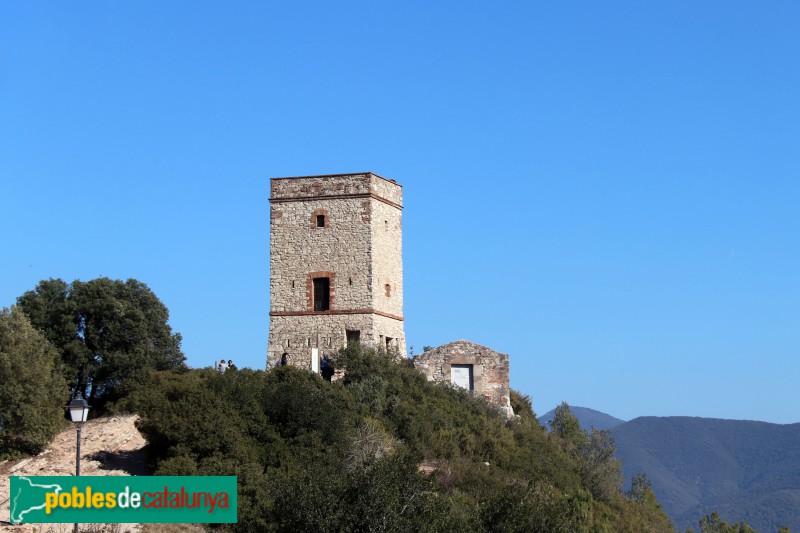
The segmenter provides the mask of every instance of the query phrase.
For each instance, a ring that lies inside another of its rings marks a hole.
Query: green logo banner
[[[10,481],[10,523],[235,523],[237,519],[237,478],[233,476],[137,476],[133,477],[113,476],[11,476]]]

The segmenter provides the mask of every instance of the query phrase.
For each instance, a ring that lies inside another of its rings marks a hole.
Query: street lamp
[[[84,400],[79,390],[68,405],[71,421],[76,423],[77,437],[76,466],[76,476],[80,476],[80,441],[82,425],[88,418],[89,407],[88,403],[85,399]]]
[[[88,419],[89,406],[87,401],[82,396],[79,390],[76,393],[69,405],[68,408],[71,421],[76,424],[77,437],[76,458],[76,477],[80,475],[80,445],[82,425]],[[78,524],[76,523],[74,527],[74,532],[78,533]]]

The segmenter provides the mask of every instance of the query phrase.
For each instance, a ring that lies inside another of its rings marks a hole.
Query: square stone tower
[[[403,317],[402,224],[402,187],[395,182],[369,172],[361,173],[271,179],[270,205],[270,321],[266,368],[276,366],[285,353],[288,364],[313,369],[319,359],[354,341],[395,350],[404,357],[406,352]]]

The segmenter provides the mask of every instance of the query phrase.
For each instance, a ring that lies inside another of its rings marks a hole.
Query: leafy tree
[[[631,482],[631,487],[628,493],[628,498],[635,503],[642,504],[647,500],[648,493],[652,493],[652,484],[646,475],[639,473],[632,477]]]
[[[566,444],[570,450],[581,450],[588,442],[588,435],[580,426],[579,420],[572,413],[567,402],[562,402],[555,410],[554,417],[549,424],[552,432],[559,436]]]
[[[550,424],[552,433],[558,436],[563,447],[568,452],[578,461],[581,478],[584,484],[596,499],[608,503],[615,499],[619,494],[622,481],[621,464],[619,460],[614,457],[616,449],[613,437],[609,430],[597,430],[593,427],[590,434],[581,428],[578,419],[572,413],[566,401],[556,408],[554,417]]]
[[[38,453],[48,444],[62,426],[68,394],[66,383],[58,368],[56,351],[43,335],[34,329],[20,308],[0,309],[0,407],[0,457],[22,453]]]
[[[569,497],[561,493],[547,483],[534,483],[522,484],[518,482],[508,484],[491,497],[482,508],[482,517],[485,531],[524,532],[538,531],[571,533],[577,531],[588,531],[592,521],[591,512],[591,496],[584,492],[576,497]]]
[[[510,393],[510,401],[514,414],[531,422],[536,421],[538,422],[537,418],[532,406],[532,400],[529,395],[525,395],[511,388]]]
[[[748,526],[745,522],[730,524],[721,519],[716,511],[709,515],[707,515],[699,521],[700,533],[756,533],[753,529]]]
[[[616,449],[613,437],[609,430],[597,430],[593,427],[589,439],[581,449],[581,459],[580,470],[582,479],[595,498],[602,501],[609,502],[619,493],[622,482],[621,463],[615,456]]]
[[[672,523],[657,500],[655,494],[652,489],[651,481],[643,474],[640,473],[632,477],[631,483],[631,487],[627,495],[629,500],[639,505],[642,509],[645,516],[651,523],[660,525],[661,530],[669,531],[672,530]]]
[[[130,382],[142,378],[149,369],[166,370],[182,368],[185,359],[180,349],[181,336],[173,333],[168,323],[168,309],[145,284],[133,279],[124,281],[99,278],[87,282],[75,281],[69,284],[59,279],[42,280],[36,288],[18,297],[18,305],[29,317],[31,321],[59,351],[67,378],[71,380],[77,377],[77,386],[84,389],[91,382],[91,397],[109,399],[119,397]]]

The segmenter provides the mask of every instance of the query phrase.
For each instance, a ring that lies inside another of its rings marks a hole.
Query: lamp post
[[[89,407],[88,402],[84,399],[78,390],[69,405],[68,408],[71,421],[76,424],[77,439],[76,454],[76,477],[80,475],[80,446],[82,425],[88,418]],[[74,527],[74,532],[79,533],[78,524],[76,523]]]

